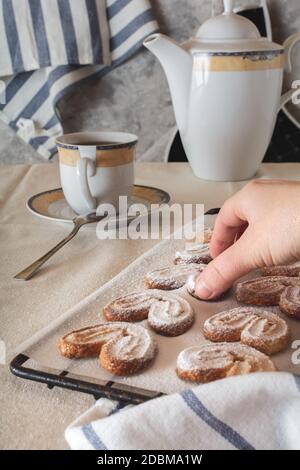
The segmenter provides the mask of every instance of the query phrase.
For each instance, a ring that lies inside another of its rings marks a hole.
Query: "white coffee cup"
[[[59,156],[60,178],[65,197],[68,203],[77,214],[84,214],[96,211],[100,204],[112,204],[118,211],[119,197],[124,196],[130,197],[134,183],[134,163],[135,149],[138,139],[135,135],[119,132],[83,132],[81,133],[67,134],[60,137],[56,140]]]

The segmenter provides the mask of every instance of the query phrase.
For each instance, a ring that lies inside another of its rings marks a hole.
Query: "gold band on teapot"
[[[283,69],[284,65],[284,53],[275,53],[277,54],[258,55],[252,55],[248,54],[242,55],[204,55],[206,54],[197,55],[194,60],[194,70],[206,72],[208,71],[215,72],[223,72],[254,71],[278,69]]]

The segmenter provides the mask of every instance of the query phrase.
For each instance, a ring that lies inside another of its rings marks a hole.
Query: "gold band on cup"
[[[107,150],[97,150],[96,157],[96,168],[111,168],[128,164],[133,163],[135,150],[132,146],[129,148],[119,148]],[[80,154],[78,150],[74,149],[69,149],[65,147],[64,148],[60,147],[59,150],[59,162],[64,165],[74,167],[76,166],[78,161],[80,158]]]

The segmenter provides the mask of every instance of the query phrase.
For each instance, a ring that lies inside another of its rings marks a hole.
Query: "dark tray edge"
[[[162,396],[163,394],[159,392],[151,392],[137,388],[124,386],[129,390],[122,389],[122,384],[118,384],[112,381],[97,384],[86,381],[74,376],[66,371],[60,371],[47,368],[47,371],[43,371],[41,366],[38,370],[23,366],[30,358],[23,354],[18,354],[10,363],[10,372],[17,377],[46,384],[51,389],[58,387],[87,394],[93,395],[96,400],[100,398],[107,398],[112,400],[116,400],[125,404],[140,404],[146,401]]]

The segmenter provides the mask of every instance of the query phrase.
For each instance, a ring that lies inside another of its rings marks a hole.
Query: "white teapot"
[[[157,56],[165,71],[171,92],[177,123],[187,157],[196,176],[203,179],[218,181],[236,181],[252,178],[256,173],[269,145],[274,129],[278,112],[292,97],[294,89],[281,96],[284,70],[291,71],[291,52],[294,45],[300,38],[300,33],[295,33],[281,46],[262,37],[254,24],[249,20],[234,13],[234,0],[224,0],[224,14],[211,18],[201,26],[195,37],[180,46],[163,34],[150,35],[144,42],[145,47]]]

